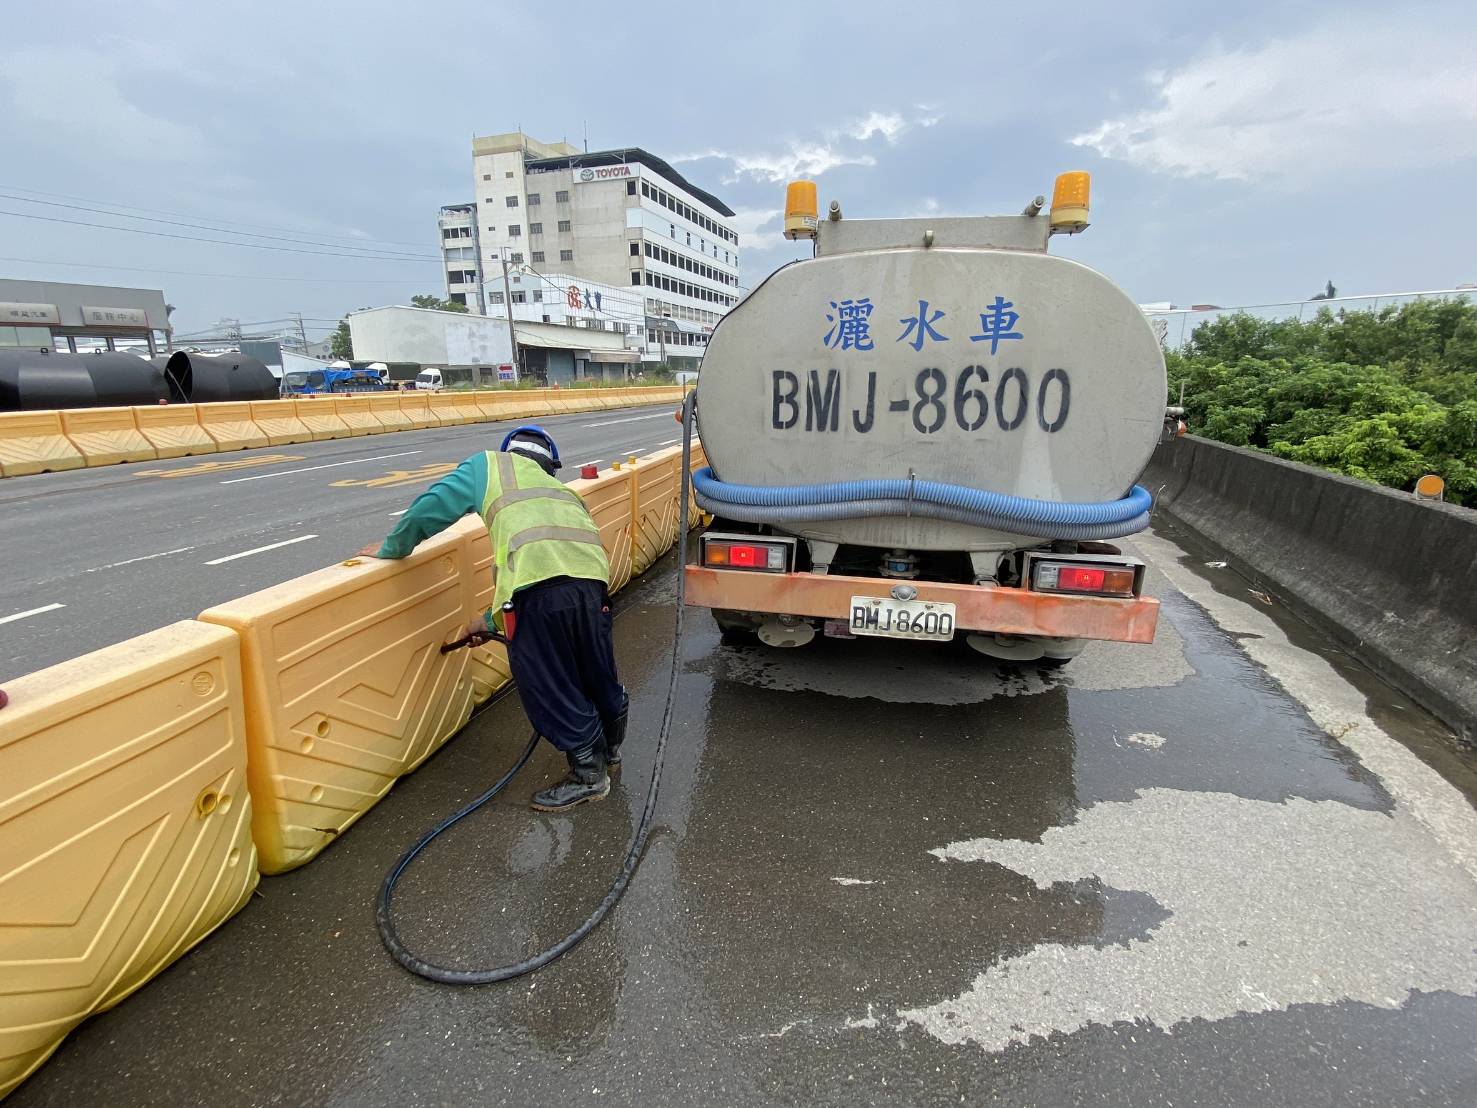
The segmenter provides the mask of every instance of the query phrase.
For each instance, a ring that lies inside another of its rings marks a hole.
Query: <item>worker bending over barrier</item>
[[[478,642],[495,636],[506,638],[512,674],[533,727],[567,756],[570,773],[560,782],[535,794],[532,807],[553,813],[607,796],[610,772],[617,771],[627,724],[628,699],[616,673],[608,592],[609,567],[598,529],[579,496],[554,477],[561,464],[556,443],[541,427],[524,425],[507,434],[498,450],[475,454],[418,496],[383,543],[366,547],[360,554],[387,559],[404,558],[420,543],[471,512],[480,514],[488,528],[494,554],[495,590],[492,608],[469,623],[467,635]]]

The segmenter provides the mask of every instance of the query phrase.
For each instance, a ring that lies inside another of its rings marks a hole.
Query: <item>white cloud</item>
[[[842,165],[875,166],[875,158],[867,154],[847,155],[829,143],[817,142],[807,143],[791,142],[785,150],[765,153],[744,154],[711,149],[670,159],[675,162],[688,162],[711,158],[732,162],[733,169],[723,180],[730,185],[746,175],[765,182],[778,182],[800,177],[814,177]]]
[[[673,162],[690,162],[711,158],[729,161],[733,168],[724,183],[731,184],[746,176],[761,182],[774,183],[801,177],[817,177],[840,166],[876,166],[876,157],[853,146],[880,137],[890,145],[895,144],[901,135],[914,126],[932,126],[940,120],[938,114],[911,119],[897,112],[873,111],[842,128],[829,131],[818,139],[790,140],[783,149],[755,152],[736,152],[713,148],[673,158]]]
[[[121,75],[149,66],[150,57],[120,47],[116,52],[90,49],[31,48],[12,51],[0,68],[0,89],[9,88],[9,120],[57,145],[83,148],[94,161],[190,162],[210,153],[211,145],[199,130],[147,112],[131,101],[118,82]]]
[[[1069,141],[1144,168],[1180,175],[1246,180],[1273,177],[1306,179],[1331,172],[1430,166],[1477,155],[1477,42],[1457,30],[1343,23],[1251,48],[1218,51],[1147,79],[1158,95],[1158,105],[1109,120]]]
[[[866,118],[855,123],[847,131],[850,136],[860,141],[864,141],[878,134],[882,135],[889,144],[895,143],[898,137],[907,126],[907,122],[902,115],[895,113],[882,113],[873,111]]]
[[[761,236],[774,237],[780,233],[783,213],[780,208],[738,208],[731,222],[740,238],[741,245],[746,247],[761,240]]]

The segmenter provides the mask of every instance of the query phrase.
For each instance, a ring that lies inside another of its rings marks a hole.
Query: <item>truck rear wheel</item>
[[[757,622],[742,613],[719,610],[711,610],[712,616],[719,629],[722,644],[726,646],[746,646],[757,645]]]

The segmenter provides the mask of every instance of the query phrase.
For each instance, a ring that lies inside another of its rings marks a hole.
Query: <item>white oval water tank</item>
[[[1134,302],[1106,277],[1077,262],[1027,251],[951,248],[901,248],[832,255],[796,263],[777,271],[721,321],[708,345],[698,386],[698,409],[703,445],[716,474],[725,482],[770,486],[909,476],[1038,499],[1094,503],[1123,497],[1144,468],[1161,432],[1167,390],[1163,354],[1148,322]],[[1040,542],[917,517],[831,521],[787,528],[807,538],[912,549],[977,550]]]

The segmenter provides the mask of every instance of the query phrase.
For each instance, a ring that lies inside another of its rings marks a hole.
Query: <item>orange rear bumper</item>
[[[955,604],[958,629],[1016,635],[1152,643],[1157,623],[1160,601],[1150,598],[1118,599],[1033,592],[1018,588],[912,581],[920,600]],[[724,570],[691,565],[686,567],[686,604],[699,607],[849,620],[852,596],[886,597],[898,582],[892,579],[795,573],[779,574]]]

